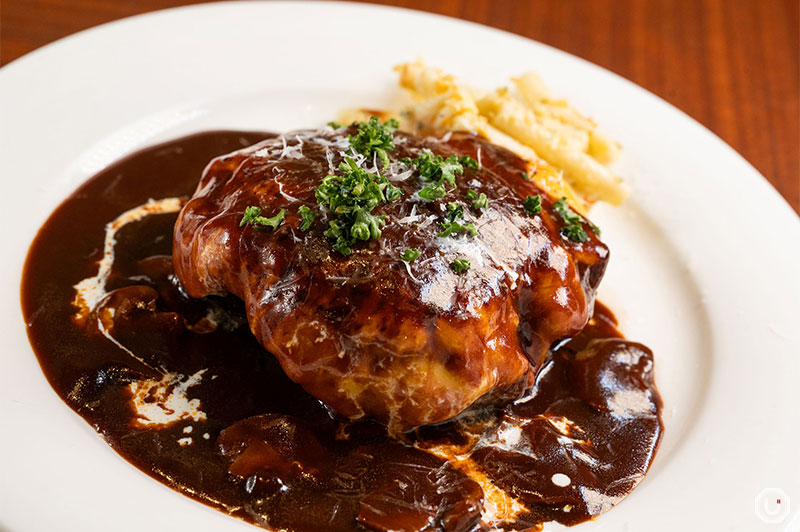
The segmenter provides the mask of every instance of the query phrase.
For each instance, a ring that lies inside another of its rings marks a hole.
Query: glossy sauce
[[[523,170],[544,174],[544,164],[531,169],[518,155],[464,132],[453,132],[443,140],[395,132],[387,163],[378,165],[380,173],[400,191],[401,198],[376,205],[375,213],[386,218],[380,238],[357,243],[348,257],[334,250],[325,235],[331,216],[316,203],[317,186],[331,173],[339,173],[356,127],[294,131],[213,160],[204,171],[194,195],[181,210],[174,234],[173,262],[176,275],[189,295],[198,298],[230,292],[244,301],[250,329],[292,380],[346,418],[376,418],[397,432],[446,421],[489,393],[499,399],[514,400],[531,384],[553,341],[579,334],[591,316],[595,291],[607,264],[609,250],[588,227],[585,241],[575,242],[561,236],[563,220],[535,182],[522,178]],[[420,199],[421,177],[403,162],[427,153],[444,158],[469,155],[482,163],[455,176],[438,201]],[[270,214],[283,210],[287,219],[274,230],[259,230],[240,223],[247,206],[258,206]],[[447,206],[462,206],[459,218],[475,226],[475,234],[440,236]],[[303,231],[297,213],[303,206],[322,216]],[[533,216],[524,211],[525,197],[540,194],[541,210]],[[466,194],[471,190],[488,198],[486,207],[475,209]],[[409,264],[398,258],[408,248],[420,250],[420,256]],[[450,264],[466,257],[470,270],[456,274]],[[348,160],[370,170],[378,163],[362,156]]]
[[[115,234],[113,262],[105,282],[105,312],[76,319],[74,284],[97,274],[107,222],[153,198],[189,197],[209,159],[265,139],[261,133],[207,132],[143,150],[111,166],[83,185],[52,214],[31,247],[23,275],[22,302],[31,342],[49,382],[66,403],[97,429],[117,452],[141,470],[182,493],[232,515],[267,528],[301,531],[423,531],[526,530],[551,520],[573,525],[606,511],[634,488],[648,469],[661,436],[661,401],[653,383],[652,354],[645,346],[623,340],[612,314],[598,303],[591,323],[576,338],[554,345],[526,396],[503,409],[478,404],[451,422],[422,428],[393,440],[378,423],[338,421],[323,404],[287,378],[274,357],[264,351],[248,328],[242,303],[234,296],[189,299],[177,282],[172,269],[172,231],[178,212],[149,215],[121,226]],[[103,329],[104,320],[113,322],[113,329]]]

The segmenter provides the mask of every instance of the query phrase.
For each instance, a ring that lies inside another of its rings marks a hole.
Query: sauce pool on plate
[[[624,340],[610,311],[598,303],[589,325],[575,338],[554,344],[534,384],[522,399],[504,407],[478,403],[455,419],[390,438],[383,426],[370,421],[350,422],[336,418],[327,407],[286,377],[276,359],[262,348],[250,332],[241,301],[231,296],[190,299],[177,281],[172,268],[172,235],[178,209],[194,190],[205,165],[213,158],[272,136],[265,133],[220,131],[197,134],[145,149],[111,165],[83,185],[50,216],[31,246],[22,278],[22,304],[30,340],[47,379],[61,398],[90,424],[130,463],[173,489],[231,515],[268,529],[297,531],[427,531],[526,530],[554,520],[571,526],[608,510],[634,489],[647,471],[662,435],[661,401],[653,381],[653,356],[644,345]]]

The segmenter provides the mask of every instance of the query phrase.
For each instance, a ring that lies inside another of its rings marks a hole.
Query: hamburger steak
[[[293,132],[217,158],[208,165],[192,198],[184,205],[174,229],[174,271],[188,294],[196,298],[231,292],[244,301],[250,328],[262,345],[277,358],[286,374],[342,417],[375,417],[395,432],[449,419],[480,399],[502,401],[514,400],[531,383],[552,343],[579,333],[592,314],[595,292],[607,264],[608,250],[587,221],[541,190],[527,175],[552,169],[535,167],[512,153],[466,133],[453,133],[439,139],[393,131],[382,149],[356,149],[361,130],[355,126]],[[364,200],[364,190],[373,190],[378,200]]]

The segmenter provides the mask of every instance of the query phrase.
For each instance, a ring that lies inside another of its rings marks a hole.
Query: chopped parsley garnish
[[[580,224],[568,224],[562,228],[562,233],[565,237],[571,241],[576,242],[583,242],[588,240],[588,235],[583,229]]]
[[[456,155],[451,155],[445,159],[440,155],[435,155],[431,152],[425,151],[413,161],[420,173],[420,177],[425,181],[438,181],[445,182],[451,186],[455,186],[455,175],[463,173],[463,167]]]
[[[521,174],[523,178],[524,179],[529,181],[531,178],[527,172],[523,171]]]
[[[438,237],[447,237],[460,232],[464,231],[468,233],[471,238],[475,236],[479,233],[473,223],[462,224],[455,221],[448,221],[441,224],[443,231],[437,234]]]
[[[474,200],[471,205],[473,209],[479,210],[488,208],[488,199],[485,193],[480,193]]]
[[[528,195],[524,202],[524,209],[527,214],[532,216],[538,214],[541,210],[542,206],[541,201],[541,197],[538,193],[537,195],[533,196]]]
[[[567,205],[565,196],[553,204],[553,207],[566,224],[561,231],[562,235],[574,242],[585,242],[589,237],[580,223],[586,222],[595,233],[599,235],[600,231],[598,227],[586,221],[583,217],[576,213]]]
[[[402,195],[402,189],[391,184],[385,176],[380,176],[379,178],[381,185],[385,187],[384,189],[384,193],[387,202],[390,202],[400,198]]]
[[[423,199],[427,201],[433,201],[441,198],[446,194],[446,190],[443,184],[438,183],[432,184],[425,187],[418,192],[418,195]]]
[[[331,121],[326,124],[333,129],[339,129],[345,126],[341,123],[337,121]]]
[[[389,160],[387,152],[394,150],[393,133],[399,125],[397,120],[391,119],[383,123],[376,117],[372,116],[368,122],[357,122],[358,130],[356,134],[349,136],[349,141],[354,150],[370,159],[375,155],[379,157],[384,166],[388,166]]]
[[[302,231],[307,231],[319,215],[311,210],[310,208],[303,204],[298,210],[298,214],[301,216],[302,222],[299,228]]]
[[[476,191],[469,189],[466,194],[466,198],[469,200],[473,200],[471,206],[477,210],[484,209],[488,207],[488,199],[485,193],[480,193],[479,195]]]
[[[332,218],[323,234],[332,241],[332,248],[344,255],[352,254],[352,246],[359,241],[381,238],[381,229],[386,223],[386,215],[375,215],[371,213],[378,204],[394,201],[402,196],[402,190],[390,183],[386,177],[376,173],[372,173],[358,166],[353,157],[347,157],[339,166],[340,175],[327,175],[315,191],[317,202],[329,210]],[[356,135],[349,135],[348,139],[353,151],[361,154],[368,158],[379,157],[385,167],[389,165],[388,151],[394,150],[393,133],[399,125],[394,118],[383,123],[374,115],[368,122],[356,122],[357,130]],[[301,229],[305,230],[312,224],[317,215],[306,208],[299,211],[303,219]],[[333,121],[330,126],[336,128],[342,125]]]
[[[479,170],[480,166],[477,160],[468,155],[464,155],[466,156],[462,156],[458,159],[460,164],[465,168],[475,170]]]
[[[418,192],[419,197],[427,201],[431,201],[442,198],[446,193],[446,189],[445,184],[455,188],[455,175],[463,173],[464,168],[456,155],[451,155],[445,159],[440,155],[435,155],[427,150],[411,162],[416,167],[420,174],[420,179],[426,186]]]
[[[405,262],[409,263],[413,261],[418,258],[421,254],[420,250],[416,248],[407,248],[401,255],[401,259]]]
[[[568,205],[566,201],[566,197],[562,197],[562,198],[555,202],[553,206],[556,211],[565,223],[570,224],[578,224],[582,222],[583,218],[572,210]]]
[[[328,208],[335,219],[330,221],[324,235],[334,241],[333,248],[345,256],[352,253],[351,246],[360,240],[378,239],[381,235],[381,228],[386,225],[385,215],[372,215],[372,210],[381,203],[387,203],[401,196],[401,190],[390,184],[386,178],[369,172],[359,167],[351,157],[345,157],[345,161],[340,164],[339,169],[341,176],[331,175],[324,178],[316,190],[316,198],[319,204]]]
[[[447,212],[446,216],[448,221],[451,222],[463,218],[463,205],[457,202],[448,202],[447,207]]]
[[[446,221],[441,223],[442,231],[436,235],[444,238],[463,231],[468,233],[472,237],[476,236],[478,232],[473,223],[462,224],[456,220],[463,220],[463,205],[457,202],[449,202],[447,205]]]
[[[451,263],[452,268],[456,274],[460,274],[470,269],[471,265],[468,259],[458,258]]]
[[[285,217],[285,209],[281,209],[275,216],[268,218],[260,215],[262,210],[259,206],[248,206],[245,211],[239,225],[241,227],[250,224],[256,229],[263,230],[269,228],[274,230],[281,225]]]

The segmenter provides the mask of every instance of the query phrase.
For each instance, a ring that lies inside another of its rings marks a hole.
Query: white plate
[[[201,531],[256,530],[165,488],[120,459],[88,425],[60,401],[44,379],[28,343],[19,308],[19,278],[27,247],[45,218],[75,187],[109,162],[146,145],[190,132],[213,128],[285,129],[317,125],[335,117],[338,108],[351,105],[380,106],[395,88],[392,66],[420,55],[478,86],[493,87],[526,70],[538,71],[554,89],[597,120],[627,150],[617,170],[632,184],[633,195],[621,209],[598,207],[592,213],[613,253],[600,296],[618,312],[625,334],[654,348],[657,380],[665,401],[666,435],[650,472],[636,491],[607,515],[578,527],[578,531],[781,530],[783,526],[765,524],[756,516],[757,495],[767,488],[783,489],[782,507],[768,504],[776,492],[766,492],[762,515],[800,503],[800,333],[800,223],[790,208],[753,168],[716,137],[677,110],[638,87],[587,62],[529,40],[473,24],[405,10],[339,3],[215,3],[154,13],[91,29],[43,48],[0,70],[0,175],[8,187],[0,218],[3,231],[0,367],[0,530],[16,531]]]

